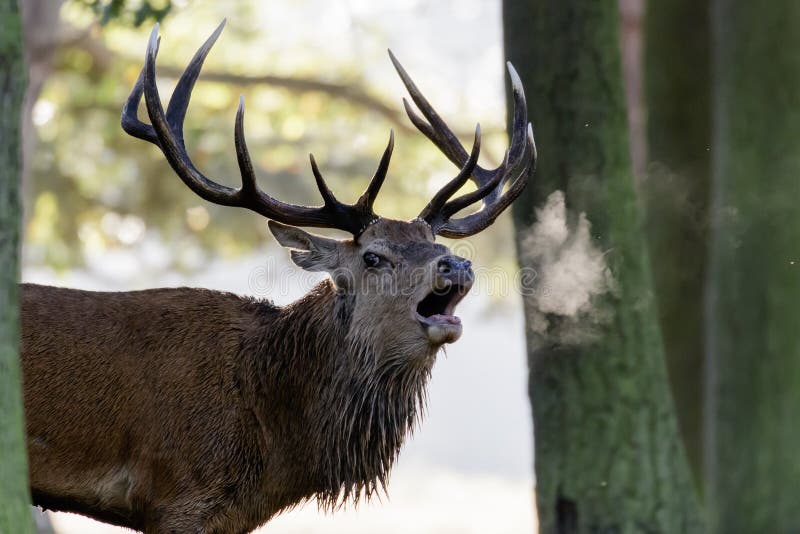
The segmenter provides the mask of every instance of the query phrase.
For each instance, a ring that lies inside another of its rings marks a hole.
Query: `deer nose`
[[[471,268],[471,261],[457,256],[448,255],[440,258],[437,264],[437,273],[442,277],[453,282],[460,283],[467,283],[472,281],[473,277],[473,272]]]

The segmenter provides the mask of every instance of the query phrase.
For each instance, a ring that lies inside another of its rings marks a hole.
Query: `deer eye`
[[[363,256],[364,261],[367,267],[377,267],[381,262],[381,257],[374,253],[370,252],[366,252]]]

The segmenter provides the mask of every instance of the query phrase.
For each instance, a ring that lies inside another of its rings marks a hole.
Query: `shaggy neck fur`
[[[398,348],[382,345],[381,332],[370,332],[369,325],[353,324],[354,295],[336,291],[332,281],[324,281],[297,302],[276,311],[277,315],[266,324],[261,354],[263,358],[258,369],[264,406],[273,406],[273,412],[265,415],[272,432],[295,433],[294,446],[308,451],[306,473],[316,489],[314,495],[322,507],[333,508],[349,500],[367,499],[386,486],[388,475],[406,435],[412,431],[424,408],[427,384],[436,350],[428,347],[425,354],[405,354]],[[284,418],[274,415],[275,400],[297,404],[286,410]]]

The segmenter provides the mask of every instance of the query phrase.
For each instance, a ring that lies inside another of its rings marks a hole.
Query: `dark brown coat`
[[[326,280],[297,302],[285,307],[215,291],[185,288],[102,293],[22,284],[22,361],[33,502],[50,509],[82,513],[107,522],[149,532],[247,532],[282,510],[315,496],[324,507],[372,495],[384,485],[403,440],[420,413],[426,384],[438,347],[460,335],[460,324],[438,324],[472,285],[470,270],[441,272],[433,267],[454,260],[422,224],[383,220],[355,240],[338,241],[275,225],[272,229],[281,242],[294,247],[294,260],[312,269],[327,265],[349,266],[352,276]],[[365,252],[381,253],[385,266],[363,267]],[[432,292],[445,279],[451,291]],[[303,252],[299,239],[311,239]]]

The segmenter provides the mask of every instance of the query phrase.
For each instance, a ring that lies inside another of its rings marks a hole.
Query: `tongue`
[[[461,324],[461,321],[459,317],[451,315],[437,314],[428,317],[428,320],[438,323],[455,324],[453,325]]]

